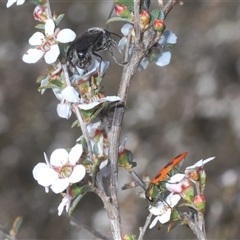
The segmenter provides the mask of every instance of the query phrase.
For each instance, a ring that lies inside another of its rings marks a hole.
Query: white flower
[[[57,106],[57,112],[59,116],[59,117],[69,119],[72,113],[71,108],[71,103],[78,103],[80,100],[78,92],[71,86],[68,86],[62,90],[54,88],[55,89],[52,89],[55,95],[60,102]]]
[[[41,32],[37,32],[33,34],[31,38],[29,40],[29,44],[33,46],[37,46],[36,48],[32,48],[30,49],[23,55],[22,60],[27,63],[35,63],[44,56],[45,61],[47,64],[51,64],[55,62],[57,59],[60,53],[60,48],[59,50],[58,42],[62,43],[66,43],[71,42],[75,39],[76,35],[72,30],[68,29],[64,29],[60,31],[59,30],[55,30],[55,24],[53,20],[51,19],[47,19],[45,25],[45,35]]]
[[[24,0],[8,0],[7,4],[6,5],[7,9],[8,8],[14,4],[15,2],[17,5],[21,5],[26,1]]]
[[[211,160],[215,159],[215,157],[212,157],[208,158],[204,160],[202,159],[198,161],[198,162],[193,165],[186,168],[185,173],[187,172],[194,171],[199,171],[197,170],[202,169],[204,165],[210,161],[213,161]]]
[[[156,206],[149,206],[149,210],[152,214],[157,216],[152,222],[150,226],[149,227],[150,229],[154,227],[157,223],[158,221],[162,224],[163,224],[169,221],[171,216],[172,208],[177,205],[177,204],[181,198],[180,195],[171,193],[166,198],[164,202],[162,201],[158,201],[156,204]]]
[[[60,216],[62,213],[64,209],[65,206],[66,212],[68,212],[70,207],[72,198],[69,194],[70,193],[67,193],[63,198],[61,202],[58,207],[58,215]],[[66,191],[68,192],[68,190]]]
[[[180,194],[181,193],[187,188],[191,185],[188,178],[184,175],[186,174],[180,174],[178,173],[174,175],[166,182],[166,188],[167,190],[173,192],[171,193],[176,193]]]
[[[155,54],[154,52],[148,56],[143,58],[138,67],[138,71],[145,70],[149,64],[151,60],[152,56],[154,59],[154,61],[156,65],[163,67],[169,64],[171,59],[171,53],[168,49],[164,49],[164,48],[170,46],[168,45],[172,45],[176,44],[177,40],[177,38],[175,34],[168,30],[167,30],[165,31],[164,31],[160,39],[157,43],[157,44],[154,48],[159,52],[155,57],[154,53]]]
[[[52,191],[56,193],[60,193],[64,191],[70,184],[79,182],[83,179],[86,173],[86,168],[82,165],[77,165],[77,163],[82,154],[82,144],[76,144],[69,153],[64,149],[56,149],[51,155],[49,164],[48,160],[45,154],[46,163],[39,163],[34,167],[33,171],[33,175],[34,179],[38,181],[39,184],[45,187],[51,187]]]

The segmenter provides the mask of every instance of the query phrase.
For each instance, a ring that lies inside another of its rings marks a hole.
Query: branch
[[[111,173],[110,180],[110,190],[112,201],[112,206],[116,215],[114,220],[114,224],[117,229],[113,229],[114,239],[120,239],[121,237],[120,212],[119,214],[118,197],[117,193],[118,185],[118,152],[120,139],[121,127],[123,119],[124,113],[125,108],[115,108],[112,126],[110,134],[109,145],[109,156]],[[137,70],[137,68],[146,51],[156,43],[160,39],[161,35],[156,33],[152,27],[144,32],[142,37],[140,30],[136,36],[136,39],[140,39],[143,37],[142,41],[134,44],[133,48],[132,55],[128,63],[124,66],[119,88],[118,95],[122,100],[123,103],[126,104],[127,98],[129,91],[130,86],[130,82],[134,75]],[[169,13],[175,4],[180,2],[175,0],[171,0],[164,6],[164,11],[165,17]],[[139,17],[139,11],[135,15],[135,19]],[[138,7],[138,2],[136,2],[134,8],[137,9]]]
[[[149,226],[152,216],[152,213],[150,213],[146,219],[144,226],[139,228],[140,232],[138,239],[139,240],[143,240],[143,238],[148,226]]]

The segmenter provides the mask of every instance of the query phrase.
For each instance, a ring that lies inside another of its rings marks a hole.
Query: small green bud
[[[165,28],[165,25],[163,20],[157,19],[155,21],[154,19],[153,26],[154,30],[158,32],[163,32]]]
[[[115,8],[115,13],[119,16],[123,18],[131,18],[132,16],[129,10],[125,5],[121,4],[116,4],[114,10]]]
[[[202,195],[197,195],[194,197],[194,201],[193,202],[195,206],[197,211],[202,212],[204,212],[205,208],[205,197]]]

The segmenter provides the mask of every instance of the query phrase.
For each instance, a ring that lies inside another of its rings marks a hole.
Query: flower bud
[[[198,211],[203,212],[205,209],[205,197],[202,195],[197,195],[194,197],[194,201],[193,202],[197,210]]]
[[[150,15],[147,11],[143,10],[140,14],[140,26],[141,30],[145,30],[149,27],[150,19],[151,19]]]
[[[136,236],[131,234],[125,234],[122,238],[122,240],[136,240]]]
[[[163,20],[157,19],[155,21],[154,19],[153,26],[154,30],[158,32],[163,32],[165,28],[165,25]]]
[[[188,187],[180,194],[184,201],[188,203],[192,203],[192,202],[194,198],[194,190],[193,186],[189,185],[191,186]]]
[[[45,23],[47,19],[45,8],[41,6],[36,6],[34,10],[33,15],[34,19],[38,21],[43,22]]]
[[[119,16],[125,18],[130,18],[131,16],[131,14],[129,10],[125,5],[121,4],[116,4],[115,7],[115,13]]]

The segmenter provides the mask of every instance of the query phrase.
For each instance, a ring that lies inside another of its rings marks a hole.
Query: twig
[[[66,83],[67,86],[71,86],[71,84],[68,72],[67,67],[67,65],[65,64],[61,64],[61,66],[63,71],[64,79]]]
[[[72,108],[73,108],[80,125],[82,133],[86,141],[90,158],[91,159],[93,160],[93,154],[91,144],[89,138],[88,131],[87,133],[87,128],[84,122],[83,121],[79,108],[74,104],[72,104]]]
[[[207,238],[205,233],[206,232],[202,230],[199,225],[200,225],[198,221],[198,219],[195,213],[194,215],[194,219],[191,218],[187,213],[183,213],[182,216],[184,220],[186,220],[188,225],[193,232],[197,237],[200,240],[207,240]],[[198,212],[197,214],[199,214]]]
[[[152,217],[152,213],[150,213],[146,219],[144,226],[139,228],[140,232],[138,239],[139,240],[143,240],[143,238],[147,229],[147,228],[149,225]]]
[[[105,208],[108,214],[108,216],[110,223],[111,230],[113,237],[113,239],[118,240],[122,239],[121,228],[121,227],[117,225],[120,224],[120,220],[121,219],[116,218],[119,216],[119,218],[120,218],[118,208],[112,203],[117,200],[115,199],[109,198],[105,193],[96,188],[97,187],[92,186],[92,191],[94,192],[101,198]]]
[[[136,35],[135,39],[135,43],[137,44],[139,43],[141,38],[139,37],[141,37],[140,28],[139,21],[140,23],[140,18],[139,14],[140,10],[140,0],[134,0],[134,25],[135,37]]]

